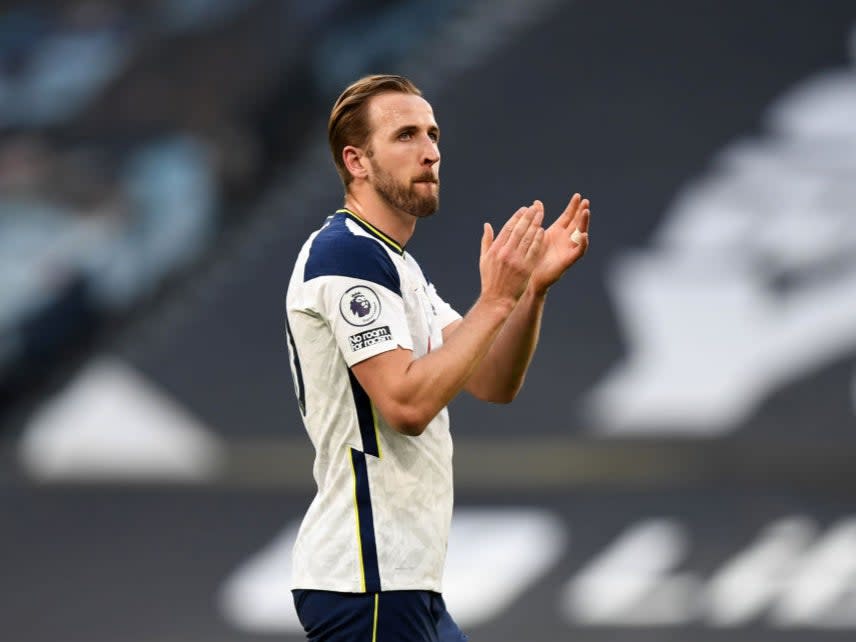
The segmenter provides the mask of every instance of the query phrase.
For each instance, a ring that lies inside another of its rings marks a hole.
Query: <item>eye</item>
[[[412,139],[412,132],[406,131],[403,132],[398,135],[399,140],[408,141]]]
[[[437,143],[439,140],[439,134],[436,132],[429,132],[429,137],[433,142]]]

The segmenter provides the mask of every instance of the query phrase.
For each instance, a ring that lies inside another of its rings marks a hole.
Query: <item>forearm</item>
[[[546,291],[536,292],[534,287],[529,287],[514,309],[489,350],[467,383],[466,389],[477,398],[488,401],[506,403],[512,401],[522,386],[524,379],[538,342],[543,311],[546,298]]]
[[[398,376],[387,379],[385,394],[374,400],[386,421],[401,432],[410,435],[419,435],[431,420],[462,390],[474,371],[485,357],[513,310],[513,301],[499,302],[479,299],[459,324],[455,332],[444,345],[417,359],[407,356]],[[360,380],[378,370],[360,371],[360,363],[353,369]],[[374,359],[403,359],[402,355],[384,353]]]
[[[465,386],[490,350],[525,293],[533,271],[541,257],[544,230],[540,226],[544,211],[534,205],[520,208],[506,223],[495,239],[491,225],[484,223],[479,264],[482,294],[464,318],[454,323],[454,328],[444,328],[444,345],[415,360],[411,352],[399,349],[377,355],[353,366],[352,371],[386,421],[403,434],[420,435],[427,425]],[[523,326],[527,321],[524,317],[517,325]],[[524,359],[527,364],[532,348]]]

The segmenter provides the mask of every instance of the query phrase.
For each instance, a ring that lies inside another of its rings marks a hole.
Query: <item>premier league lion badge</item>
[[[381,309],[381,303],[376,293],[370,288],[366,286],[354,286],[346,291],[340,299],[340,312],[343,318],[350,324],[354,326],[366,326],[378,319]]]

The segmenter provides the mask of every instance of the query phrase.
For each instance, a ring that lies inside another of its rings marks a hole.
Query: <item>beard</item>
[[[439,180],[430,171],[406,183],[397,182],[393,176],[379,167],[374,160],[370,159],[374,175],[373,186],[378,195],[389,205],[408,214],[418,218],[428,217],[436,212],[439,206]],[[427,194],[420,194],[414,185],[419,182],[431,182],[436,183],[438,187],[437,192],[431,192]]]

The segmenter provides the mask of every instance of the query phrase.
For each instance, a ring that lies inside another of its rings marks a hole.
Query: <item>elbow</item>
[[[518,379],[509,383],[495,393],[495,397],[492,401],[499,404],[509,404],[516,399],[524,384],[525,380],[525,374]]]
[[[426,423],[421,423],[415,422],[413,423],[400,423],[394,427],[398,432],[406,436],[413,437],[417,437],[423,434],[428,424]]]
[[[522,386],[522,382],[517,385],[478,390],[472,390],[471,394],[479,400],[491,403],[500,404],[509,404],[515,400]]]
[[[510,404],[517,396],[519,389],[509,390],[503,391],[492,398],[488,400],[493,403],[500,404]]]
[[[386,422],[396,431],[404,435],[412,437],[418,437],[424,432],[433,417],[428,417],[425,412],[411,406],[401,406],[390,412],[389,416],[383,415]]]
[[[498,391],[494,393],[489,397],[483,400],[497,404],[510,404],[516,398],[519,391],[519,388]]]

